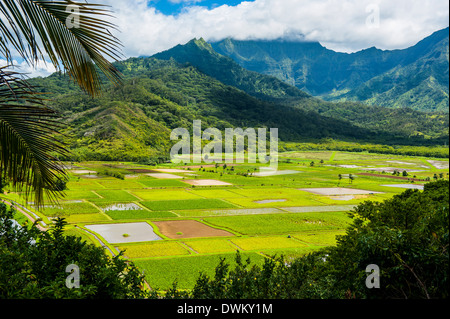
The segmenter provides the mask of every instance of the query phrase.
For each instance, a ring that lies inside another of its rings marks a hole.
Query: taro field
[[[421,190],[427,181],[442,178],[448,179],[448,161],[426,158],[374,154],[324,151],[320,152],[290,152],[281,154],[278,170],[274,175],[265,175],[257,164],[213,165],[196,164],[147,166],[130,163],[105,163],[97,162],[67,163],[70,178],[62,200],[57,203],[48,202],[39,210],[16,193],[5,193],[2,197],[19,205],[29,212],[30,218],[41,218],[41,226],[48,227],[56,217],[64,217],[69,224],[66,229],[67,234],[79,236],[85,240],[106,248],[109,254],[117,254],[121,251],[144,272],[148,283],[153,289],[167,290],[176,280],[180,289],[191,289],[201,271],[212,275],[221,257],[233,263],[237,249],[253,263],[262,263],[265,258],[283,254],[288,260],[336,243],[336,236],[344,234],[351,220],[347,213],[363,201],[382,201],[409,188]],[[118,178],[104,173],[105,171],[117,173]]]

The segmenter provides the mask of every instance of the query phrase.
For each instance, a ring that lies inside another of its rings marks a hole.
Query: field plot
[[[105,188],[110,189],[136,189],[143,188],[145,187],[141,184],[135,181],[125,180],[112,179],[110,180],[97,180],[96,182],[101,185]]]
[[[188,173],[192,172],[191,170],[175,169],[155,169],[155,171],[165,173]]]
[[[302,213],[323,212],[344,212],[352,210],[357,205],[331,205],[327,206],[313,206],[291,207],[283,207],[283,211],[284,210],[294,213]]]
[[[142,207],[135,203],[109,203],[99,207],[111,218],[115,220],[146,219],[164,218],[171,217],[176,217],[176,215],[170,212],[158,211],[150,211],[146,210]]]
[[[232,198],[241,198],[246,196],[237,193],[233,191],[232,187],[231,189],[196,189],[191,192],[191,193],[202,197],[209,198],[219,198],[223,199]]]
[[[350,219],[345,213],[339,212],[329,212],[325,213],[305,213],[301,214],[251,215],[236,216],[210,217],[203,219],[210,224],[229,229],[242,234],[249,235],[287,234],[292,233],[315,230],[332,230],[343,229],[347,226]]]
[[[230,240],[219,238],[221,239],[208,239],[194,240],[184,241],[184,243],[190,247],[196,252],[201,254],[204,253],[218,253],[235,252],[238,248],[229,241]]]
[[[95,192],[103,198],[99,200],[96,201],[103,201],[101,200],[108,201],[116,201],[114,202],[123,201],[134,201],[139,200],[138,198],[127,192],[123,190],[98,190]]]
[[[85,225],[85,227],[90,230],[97,233],[104,238],[107,242],[112,243],[118,243],[141,242],[150,241],[161,240],[161,238],[155,234],[152,227],[147,223],[144,222],[140,223],[133,223],[111,224]]]
[[[333,188],[308,188],[300,189],[300,190],[320,195],[333,195],[331,196],[340,195],[366,195],[380,193],[380,192],[371,191],[356,189],[344,188],[337,187]]]
[[[260,170],[262,171],[253,173],[253,176],[262,177],[271,176],[275,176],[288,175],[302,173],[301,171],[291,170],[277,170],[275,171],[267,169],[266,170],[262,169]]]
[[[68,191],[65,192],[67,193],[71,193],[72,191],[79,190],[86,191],[90,190],[105,189],[105,187],[97,182],[98,181],[84,180],[70,180],[67,184]]]
[[[125,251],[125,256],[129,258],[138,258],[161,257],[187,255],[191,253],[177,242],[172,242],[158,241],[156,242],[135,244],[121,245],[115,248],[121,251]]]
[[[166,173],[148,173],[144,175],[146,175],[154,178],[161,179],[181,179],[184,177],[180,176]]]
[[[196,180],[184,180],[185,183],[195,186],[232,186],[232,184],[230,183],[217,180],[213,180],[207,179],[200,180],[194,179]]]
[[[429,160],[427,161],[437,169],[449,169],[449,161],[441,161],[433,160]]]
[[[251,257],[253,263],[261,264],[264,258],[282,254],[291,259],[336,244],[336,236],[344,234],[351,220],[347,213],[364,200],[382,201],[402,192],[407,188],[422,190],[425,179],[448,178],[448,161],[431,158],[388,155],[361,152],[355,153],[336,151],[301,151],[280,154],[277,175],[264,174],[266,169],[259,164],[231,164],[226,167],[196,163],[188,171],[184,166],[167,163],[155,166],[132,163],[108,163],[94,162],[80,163],[76,170],[69,173],[66,196],[57,206],[45,201],[45,207],[35,214],[51,218],[58,216],[64,217],[71,224],[66,232],[90,238],[76,229],[87,231],[117,247],[143,271],[150,286],[154,289],[168,289],[176,279],[180,289],[192,289],[200,270],[212,275],[221,257],[234,264],[236,250],[242,251],[242,258]],[[28,202],[17,193],[11,192],[3,195],[26,206]],[[120,173],[119,178],[107,175],[107,171]],[[391,172],[396,169],[401,176],[394,176]],[[119,179],[133,173],[132,179]],[[403,177],[403,171],[411,172]]]
[[[325,246],[331,246],[336,244],[336,236],[343,235],[346,233],[343,231],[328,231],[326,232],[307,232],[295,234],[294,233],[293,237],[305,243]]]
[[[161,233],[165,236],[169,238],[175,239],[180,238],[190,238],[213,237],[230,237],[235,235],[231,233],[220,229],[214,228],[206,225],[200,222],[192,220],[179,220],[175,221],[165,221],[153,222],[158,228]]]
[[[77,214],[90,214],[99,213],[99,211],[96,207],[89,203],[85,202],[72,202],[66,203],[62,202],[61,204],[57,205],[46,205],[41,211],[47,216],[53,217],[58,216],[67,216]]]
[[[218,216],[223,216],[246,215],[252,215],[267,214],[286,213],[280,209],[274,208],[256,208],[254,209],[235,209],[205,210],[199,210],[181,211],[177,211],[177,215],[178,214],[183,217],[197,217]]]
[[[74,224],[81,223],[93,223],[110,221],[110,219],[107,215],[99,213],[94,213],[92,214],[74,214],[66,216],[63,216],[69,224],[70,223]]]
[[[75,170],[70,170],[70,173],[75,174],[83,174],[81,175],[88,174],[94,174],[94,175],[98,173],[95,171],[90,170],[74,169]]]
[[[234,205],[219,199],[192,199],[190,200],[177,200],[155,201],[148,201],[142,202],[142,206],[143,205],[151,210],[156,211],[186,210],[197,209],[222,208],[234,208]]]
[[[65,201],[70,200],[79,200],[84,199],[88,200],[93,199],[100,199],[100,197],[94,192],[87,190],[72,190],[70,191],[66,191],[64,199]]]
[[[275,207],[286,206],[301,206],[324,205],[320,202],[312,198],[298,196],[296,197],[285,198],[281,198],[261,196],[254,196],[256,197],[238,198],[228,198],[227,201],[234,204],[247,208]],[[284,200],[281,202],[276,200]]]
[[[179,289],[192,289],[201,272],[214,277],[214,269],[219,264],[220,258],[225,258],[226,262],[231,264],[233,268],[235,264],[235,253],[227,253],[229,254],[207,255],[202,255],[181,257],[163,258],[142,260],[140,259],[135,260],[135,264],[144,271],[146,280],[153,289],[160,290],[166,290],[172,287],[172,285],[176,280]],[[250,258],[252,264],[262,265],[266,258],[256,253],[249,253],[243,252],[241,255],[243,260]]]
[[[101,208],[104,212],[113,211],[121,211],[138,210],[142,210],[143,208],[138,205],[134,203],[113,203],[115,204],[110,204],[106,206],[101,207]]]
[[[424,186],[423,185],[411,184],[391,184],[387,185],[382,185],[380,186],[389,187],[403,188],[408,189],[416,189],[423,190],[424,188]]]
[[[158,211],[136,210],[127,210],[119,211],[121,210],[115,211],[109,211],[105,213],[114,220],[148,220],[166,218],[173,218],[178,216],[173,213],[166,211]]]
[[[272,237],[259,237],[239,238],[231,239],[231,242],[238,246],[243,250],[264,250],[271,249],[269,250],[282,248],[284,249],[289,248],[306,247],[306,244],[303,244],[296,240],[292,238],[270,236]]]
[[[197,195],[193,192],[182,190],[174,189],[176,190],[168,190],[153,189],[149,190],[135,190],[131,191],[131,193],[141,199],[146,201],[150,201],[177,200],[200,199],[203,197]]]
[[[185,187],[188,185],[181,181],[173,179],[141,179],[140,178],[139,183],[143,184],[145,187],[154,188],[158,188],[165,187],[163,188],[170,187]]]

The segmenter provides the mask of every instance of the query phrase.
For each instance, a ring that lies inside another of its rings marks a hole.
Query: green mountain
[[[426,111],[448,111],[449,75],[449,27],[436,32],[413,46],[403,50],[379,50],[374,47],[351,54],[336,52],[328,49],[316,42],[291,42],[282,40],[266,41],[241,41],[228,39],[210,44],[216,52],[231,58],[241,66],[249,70],[273,76],[304,91],[327,100],[361,101],[369,105],[378,105],[388,107],[406,107]]]
[[[174,141],[170,141],[170,132],[177,127],[192,129],[193,120],[201,120],[203,129],[215,127],[221,130],[231,127],[278,128],[280,141],[295,142],[317,141],[324,138],[357,142],[368,142],[386,144],[426,145],[443,143],[448,140],[448,114],[418,112],[406,109],[400,115],[389,109],[368,106],[352,102],[336,103],[323,101],[272,77],[245,70],[232,60],[217,53],[204,40],[195,40],[164,53],[164,60],[153,57],[129,59],[116,64],[124,77],[124,84],[118,87],[106,84],[103,96],[93,99],[84,94],[70,82],[64,74],[56,73],[46,78],[31,79],[32,84],[39,85],[42,92],[51,92],[49,105],[60,111],[64,120],[68,124],[64,140],[73,154],[71,160],[120,160],[145,162],[152,158],[167,158]]]
[[[348,122],[355,126],[376,131],[382,131],[405,136],[416,135],[435,138],[448,135],[448,113],[434,112],[428,114],[408,108],[400,110],[388,109],[374,105],[366,105],[349,101],[338,103],[327,102],[309,95],[300,90],[281,81],[272,76],[266,76],[245,69],[229,58],[217,53],[210,44],[206,43],[203,39],[194,39],[183,45],[179,45],[166,51],[153,55],[156,59],[173,60],[186,65],[191,65],[203,73],[220,81],[241,89],[251,95],[281,104],[290,106],[300,110],[314,113],[337,120]],[[438,127],[442,128],[441,132],[434,130]],[[328,132],[329,128],[324,128],[324,132]],[[247,79],[242,86],[242,79]],[[318,47],[313,44],[310,48]]]
[[[183,45],[178,45],[171,49],[154,55],[153,57],[162,60],[168,60],[172,58],[178,62],[183,64],[188,63],[194,66],[200,71],[210,76],[227,85],[230,85],[240,89],[253,96],[266,99],[294,97],[308,97],[309,95],[298,89],[281,81],[274,77],[266,76],[257,72],[249,71],[239,65],[231,59],[214,51],[210,44],[202,39],[194,39]]]

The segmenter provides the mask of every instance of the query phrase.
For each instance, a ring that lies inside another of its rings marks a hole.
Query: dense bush
[[[19,227],[13,223],[14,211],[0,202],[0,298],[17,299],[44,298],[49,299],[74,298],[114,298],[141,298],[145,296],[143,277],[135,266],[120,255],[110,258],[103,249],[82,241],[80,237],[63,235],[63,230],[65,223],[63,219],[57,219],[54,227],[45,232],[41,231],[34,226],[28,227]],[[66,285],[66,279],[71,274],[66,272],[66,267],[73,264],[78,265],[80,272],[80,287],[69,289]]]

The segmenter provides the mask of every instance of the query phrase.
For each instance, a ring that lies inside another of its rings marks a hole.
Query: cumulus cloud
[[[165,15],[154,9],[147,0],[101,0],[101,2],[110,4],[116,17],[115,21],[122,33],[117,34],[124,44],[124,52],[126,56],[150,55],[168,49],[177,44],[184,43],[195,37],[202,37],[207,40],[218,40],[228,37],[239,39],[272,39],[289,36],[322,43],[326,47],[339,51],[351,52],[375,46],[381,49],[396,49],[410,46],[437,30],[448,26],[449,6],[448,2],[440,0],[270,0],[245,1],[235,6],[224,5],[211,9],[193,4],[175,16]],[[170,0],[179,2],[184,0]]]
[[[45,77],[55,72],[56,70],[55,66],[50,62],[40,60],[33,66],[29,65],[27,62],[23,61],[13,60],[12,63],[7,63],[7,61],[3,59],[0,59],[0,66],[4,66],[11,65],[7,68],[10,70],[21,73],[28,78],[37,77],[42,76],[40,77]]]
[[[120,31],[112,31],[123,43],[123,53],[125,57],[146,56],[168,49],[178,44],[184,44],[194,37],[212,41],[230,37],[237,39],[265,39],[288,38],[318,41],[328,48],[338,51],[351,52],[375,46],[381,49],[399,49],[411,46],[432,33],[448,26],[449,14],[449,5],[447,1],[436,0],[264,0],[244,1],[235,6],[225,5],[210,8],[200,5],[207,1],[195,0],[167,0],[172,2],[185,3],[184,9],[176,15],[165,15],[153,7],[156,0],[91,0],[95,2],[110,5],[114,16],[111,21],[116,24]]]

